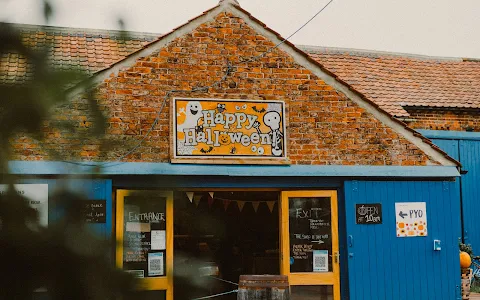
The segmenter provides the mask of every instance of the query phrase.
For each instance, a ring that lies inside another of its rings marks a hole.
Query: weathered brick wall
[[[416,129],[440,130],[455,131],[467,131],[480,132],[480,110],[474,110],[467,111],[457,110],[453,111],[443,110],[408,110],[411,116],[410,118],[415,120],[408,122],[409,126]]]
[[[97,88],[98,100],[107,118],[106,140],[116,142],[106,149],[99,140],[68,136],[65,129],[59,130],[47,125],[45,129],[47,138],[46,148],[60,153],[69,159],[98,160],[115,160],[131,149],[150,127],[165,97],[167,91],[175,89],[189,89],[212,84],[223,76],[227,59],[235,66],[234,71],[221,85],[206,92],[189,92],[175,93],[168,97],[191,97],[208,98],[285,100],[287,110],[288,154],[293,164],[346,165],[425,165],[430,159],[415,146],[375,119],[368,113],[307,70],[295,63],[291,57],[277,49],[257,61],[240,63],[241,59],[259,55],[274,45],[245,24],[244,20],[221,12],[214,21],[200,26],[191,33],[178,38],[162,49],[147,57],[139,58],[134,66],[124,69],[116,76],[112,76]],[[127,157],[126,161],[169,162],[169,134],[170,108],[168,102],[160,115],[159,123],[138,149]],[[84,133],[92,126],[90,118],[85,115],[87,107],[85,101],[75,100],[65,107],[57,110],[55,120],[61,119],[72,120],[76,129]],[[17,159],[54,159],[40,145],[26,140],[15,144],[15,155]]]

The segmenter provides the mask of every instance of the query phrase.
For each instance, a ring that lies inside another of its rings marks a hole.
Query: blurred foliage
[[[471,256],[473,256],[473,250],[471,245],[469,244],[465,244],[461,242],[459,242],[459,247],[460,251],[462,251],[467,253]]]
[[[49,205],[53,204],[64,209],[59,220],[52,222],[45,228],[39,225],[37,212],[29,206],[26,200],[14,190],[15,177],[8,174],[8,162],[11,158],[11,142],[18,134],[27,135],[41,142],[44,138],[42,128],[47,120],[52,108],[69,101],[65,89],[79,83],[89,91],[88,75],[81,70],[55,70],[49,64],[48,49],[54,45],[36,46],[34,50],[22,42],[21,33],[9,24],[0,23],[0,57],[15,53],[25,58],[33,73],[32,79],[21,83],[0,83],[0,163],[2,184],[9,184],[9,191],[0,195],[0,268],[2,274],[0,282],[0,299],[36,299],[39,289],[48,295],[48,299],[108,299],[113,298],[132,288],[133,282],[131,278],[114,267],[112,256],[112,245],[92,235],[82,219],[82,196],[73,193],[66,188],[58,190],[53,197],[49,195]],[[86,93],[89,108],[96,125],[89,134],[94,138],[100,138],[105,131],[105,122],[93,93]],[[43,1],[43,12],[47,22],[51,17],[55,8],[47,1]]]

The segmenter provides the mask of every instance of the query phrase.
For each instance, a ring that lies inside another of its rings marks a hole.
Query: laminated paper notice
[[[146,277],[144,275],[144,270],[124,270],[125,272],[130,273],[133,277],[138,278],[142,278]]]
[[[151,249],[154,250],[164,250],[166,249],[165,236],[166,238],[165,230],[152,230],[151,233]]]
[[[150,232],[151,229],[150,224],[150,223],[129,222],[127,222],[126,225],[126,231],[135,232]]]
[[[160,253],[148,253],[148,276],[160,276],[164,275],[164,271],[163,273],[164,267],[163,252],[158,252]]]
[[[328,250],[313,250],[313,272],[328,272]]]

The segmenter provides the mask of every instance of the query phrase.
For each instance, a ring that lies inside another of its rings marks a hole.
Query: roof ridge
[[[148,37],[157,38],[163,35],[161,33],[147,32],[132,31],[126,30],[102,29],[87,28],[69,27],[46,25],[31,24],[17,23],[9,23],[1,22],[11,26],[18,30],[23,31],[36,31],[55,32],[78,33],[84,33],[88,34],[97,35],[107,34],[111,36],[123,36],[126,32],[130,36],[135,38],[144,37]]]
[[[409,58],[423,60],[430,60],[453,61],[457,62],[468,61],[476,61],[480,60],[480,59],[470,58],[457,57],[439,56],[432,56],[419,54],[398,52],[394,52],[375,50],[361,49],[353,48],[331,47],[323,46],[301,45],[295,45],[299,48],[311,54],[327,53],[338,54],[344,54],[346,53],[354,55],[363,56],[388,56]]]

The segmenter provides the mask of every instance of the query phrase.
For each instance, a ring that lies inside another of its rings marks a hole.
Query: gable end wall
[[[288,155],[293,164],[342,165],[426,165],[437,164],[416,146],[376,119],[368,112],[324,82],[310,71],[296,63],[292,57],[277,49],[257,61],[241,63],[240,59],[259,55],[274,46],[272,42],[249,27],[244,20],[230,13],[222,12],[213,21],[201,25],[191,32],[175,39],[165,47],[146,56],[138,58],[133,66],[121,69],[117,74],[113,74],[96,88],[99,103],[107,118],[107,128],[106,141],[115,143],[106,148],[102,142],[74,137],[52,125],[59,120],[71,120],[76,129],[87,132],[92,125],[91,119],[87,114],[88,105],[80,98],[57,110],[52,119],[45,127],[46,143],[42,146],[27,138],[21,137],[14,142],[14,159],[27,160],[54,160],[46,148],[70,159],[114,161],[135,146],[152,125],[165,97],[166,92],[172,90],[190,90],[197,87],[210,85],[222,78],[227,60],[235,66],[232,74],[217,88],[211,88],[208,93],[192,92],[173,93],[168,100],[174,97],[199,98],[252,99],[282,100],[286,102],[287,115]],[[159,123],[143,143],[141,148],[126,157],[125,161],[169,162],[170,103],[167,103],[160,115]]]

